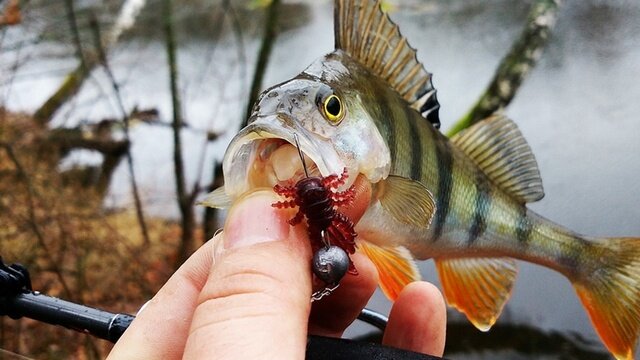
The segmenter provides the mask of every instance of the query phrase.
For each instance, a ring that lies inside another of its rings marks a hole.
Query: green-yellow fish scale
[[[575,276],[577,271],[576,265],[589,244],[580,236],[535,214],[493,184],[485,174],[444,136],[430,125],[419,113],[407,106],[405,101],[374,76],[365,76],[358,70],[349,75],[368,90],[361,99],[389,147],[391,155],[391,174],[413,179],[421,182],[432,192],[436,202],[436,212],[428,234],[423,241],[433,242],[431,257],[450,256],[457,252],[462,256],[505,256],[522,259],[554,268],[565,274]]]

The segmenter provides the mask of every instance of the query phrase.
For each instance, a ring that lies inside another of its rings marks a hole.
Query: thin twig
[[[35,203],[36,191],[30,177],[16,155],[11,144],[4,142],[0,142],[0,148],[4,148],[9,158],[15,167],[17,174],[24,182],[27,192],[28,215],[29,219],[28,223],[35,236],[39,244],[47,255],[51,257],[52,253],[49,249],[44,236],[38,224],[35,210],[36,206]],[[61,270],[57,267],[58,263],[52,261],[52,270],[56,275],[67,297],[72,298],[72,293],[69,286],[67,284]]]
[[[68,21],[73,40],[76,48],[76,55],[80,62],[81,66],[86,68],[86,64],[84,56],[84,52],[81,39],[79,30],[77,24],[77,20],[75,11],[74,6],[74,0],[65,0],[65,4],[67,9],[67,15]]]
[[[446,134],[451,136],[498,111],[504,108],[511,102],[525,77],[535,65],[547,43],[556,20],[558,10],[561,0],[538,0],[532,6],[522,33],[513,44],[510,50],[502,60],[490,84],[470,111],[456,122],[452,128]]]
[[[91,21],[92,28],[94,29],[94,40],[99,59],[104,68],[107,75],[110,80],[122,117],[124,125],[124,131],[125,141],[129,144],[131,143],[129,129],[130,125],[129,116],[125,108],[121,94],[120,87],[109,65],[107,57],[101,40],[100,27],[94,15]],[[146,223],[143,209],[135,174],[133,158],[129,146],[126,150],[126,155],[130,181],[137,219],[144,241],[145,246],[150,244],[150,239]]]
[[[74,70],[67,74],[61,85],[57,89],[34,113],[34,117],[38,123],[42,126],[47,124],[64,104],[76,95],[95,66],[98,65],[98,59],[90,53],[83,56],[84,63],[79,64]],[[121,12],[116,20],[114,27],[109,33],[108,43],[103,48],[108,49],[116,43],[122,33],[132,27],[135,19],[146,2],[137,0],[135,5],[132,6],[132,0],[124,2],[121,8]],[[126,17],[126,21],[121,20]]]

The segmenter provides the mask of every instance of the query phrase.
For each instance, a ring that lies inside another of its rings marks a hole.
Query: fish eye
[[[325,98],[322,104],[322,108],[323,114],[327,120],[333,124],[338,124],[342,119],[344,115],[344,110],[340,98],[333,93]]]

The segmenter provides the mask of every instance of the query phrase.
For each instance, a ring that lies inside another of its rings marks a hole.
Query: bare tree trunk
[[[547,43],[556,20],[558,10],[561,0],[538,0],[531,8],[524,30],[512,46],[511,50],[502,60],[491,82],[480,98],[467,114],[457,121],[446,135],[451,136],[505,107],[511,102],[525,77],[535,65]]]
[[[274,44],[277,36],[277,28],[280,0],[272,0],[272,1],[267,10],[261,48],[260,48],[257,61],[253,79],[249,95],[249,99],[247,107],[246,114],[241,127],[245,127],[252,110],[253,106],[257,99],[262,86],[262,81],[271,53]]]
[[[182,153],[181,138],[181,130],[183,122],[181,110],[181,103],[178,85],[178,75],[177,60],[175,36],[172,17],[173,11],[172,0],[164,0],[164,25],[167,55],[170,77],[170,86],[172,99],[173,117],[172,125],[174,150],[173,154],[177,201],[181,216],[181,228],[182,232],[180,246],[178,250],[178,265],[188,258],[192,251],[194,246],[193,241],[195,226],[195,216],[193,206],[195,197],[193,192],[188,194],[186,186],[185,172]]]

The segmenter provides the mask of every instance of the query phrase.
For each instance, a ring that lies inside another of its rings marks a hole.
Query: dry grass
[[[126,210],[108,213],[103,207],[101,197],[91,188],[84,187],[59,173],[59,157],[54,148],[44,145],[42,140],[48,130],[39,128],[29,116],[4,113],[0,108],[0,216],[0,254],[7,263],[19,262],[27,266],[32,275],[34,288],[50,295],[116,312],[134,313],[162,284],[170,275],[175,259],[180,230],[176,224],[158,219],[149,220],[150,246],[144,246],[133,210]],[[26,319],[16,321],[3,317],[0,321],[0,348],[35,358],[64,359],[104,358],[110,347],[108,343],[68,330],[39,323]]]

